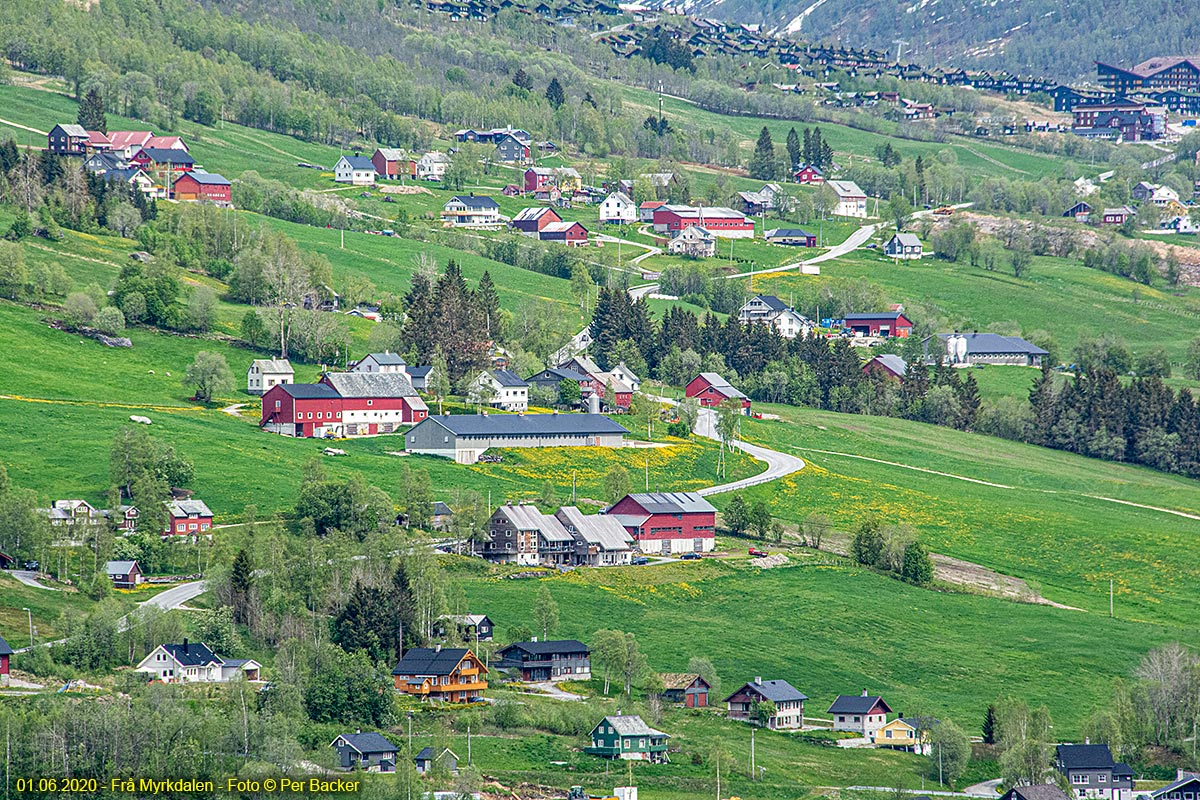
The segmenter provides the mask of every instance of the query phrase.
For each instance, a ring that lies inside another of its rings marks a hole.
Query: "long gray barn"
[[[479,414],[430,416],[410,429],[405,437],[405,450],[410,453],[427,454],[451,458],[462,464],[476,463],[480,455],[490,448],[588,446],[621,447],[629,431],[617,423],[601,414],[534,414],[512,415]]]

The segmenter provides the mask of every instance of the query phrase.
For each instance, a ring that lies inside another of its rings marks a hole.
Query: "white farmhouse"
[[[354,155],[356,156],[342,156],[334,166],[334,176],[335,182],[357,185],[371,185],[375,183],[376,169],[369,157]]]
[[[247,392],[256,395],[262,395],[275,385],[294,383],[294,370],[288,359],[257,359],[252,362],[247,372]]]

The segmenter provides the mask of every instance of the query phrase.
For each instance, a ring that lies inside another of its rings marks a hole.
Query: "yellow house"
[[[918,732],[918,728],[903,718],[899,718],[884,725],[873,733],[872,742],[875,746],[907,750],[927,755],[929,751],[929,740],[927,728]]]

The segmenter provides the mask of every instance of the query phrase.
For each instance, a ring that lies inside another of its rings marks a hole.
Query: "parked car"
[[[694,552],[688,552],[681,555],[681,560],[700,560],[702,557],[700,553]]]
[[[646,565],[649,563],[649,559],[644,556],[636,556],[631,559],[631,565]]]
[[[763,558],[768,556],[768,553],[753,547],[748,549],[748,553],[751,557],[758,558]]]
[[[24,562],[24,569],[28,571],[38,571],[40,567],[40,563],[36,560],[31,560]]]

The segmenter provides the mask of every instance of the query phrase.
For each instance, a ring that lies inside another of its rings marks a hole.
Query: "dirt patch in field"
[[[1044,605],[1066,610],[1083,610],[1048,600],[1036,592],[1022,579],[1002,574],[981,565],[932,552],[931,557],[934,568],[934,579],[939,582],[962,588],[967,591],[993,596],[1017,602]],[[850,556],[850,536],[838,533],[827,533],[822,539],[820,549],[846,557]]]
[[[405,185],[383,185],[377,184],[376,187],[379,191],[385,194],[409,195],[420,194],[432,194],[431,190],[423,186]]]

